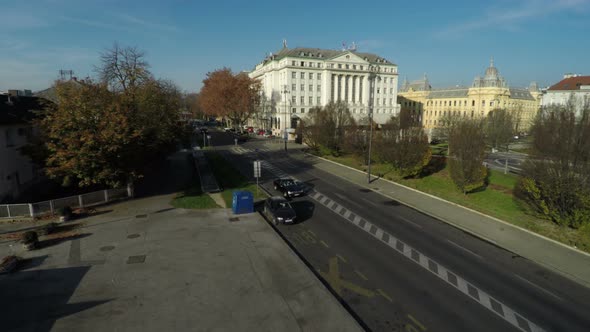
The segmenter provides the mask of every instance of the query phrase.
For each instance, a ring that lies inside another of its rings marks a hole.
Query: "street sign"
[[[254,161],[254,177],[257,178],[261,177],[261,161]]]

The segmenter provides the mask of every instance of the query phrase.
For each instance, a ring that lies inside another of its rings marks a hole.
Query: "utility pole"
[[[287,151],[287,141],[288,137],[287,130],[287,115],[288,111],[287,104],[287,95],[291,92],[286,88],[289,87],[285,84],[284,86],[283,84],[283,88],[282,92],[284,96],[285,109],[284,118],[283,128],[284,142],[284,149],[286,153]]]
[[[373,120],[374,96],[375,84],[375,80],[377,76],[376,72],[379,72],[380,66],[372,66],[368,68],[370,69],[369,78],[370,89],[369,98],[369,123],[370,129],[368,155],[368,165],[367,172],[368,176],[367,180],[370,185],[371,182],[371,152],[372,142]]]

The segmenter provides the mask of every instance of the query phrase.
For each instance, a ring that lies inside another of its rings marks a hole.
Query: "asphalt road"
[[[507,330],[590,331],[590,319],[586,314],[590,306],[590,291],[540,266],[400,204],[372,191],[365,190],[338,177],[313,168],[313,159],[295,153],[296,158],[288,157],[276,147],[265,145],[263,140],[255,140],[235,147],[226,147],[225,155],[248,176],[252,173],[251,161],[256,158],[263,159],[263,186],[273,193],[271,181],[274,176],[287,174],[307,183],[313,190],[309,196],[294,199],[292,204],[300,217],[299,223],[289,226],[280,225],[277,229],[307,263],[331,287],[333,292],[370,331],[502,331]],[[463,292],[419,264],[422,259],[450,271],[468,284]],[[404,255],[375,237],[384,232],[402,241],[413,250]],[[489,296],[499,303],[503,317],[472,298],[468,295]],[[370,227],[363,228],[352,223],[345,216],[361,217]],[[515,313],[512,320],[505,318],[508,311]]]
[[[490,153],[485,159],[485,161],[489,167],[503,172],[506,168],[506,161],[508,161],[507,167],[509,172],[519,174],[522,172],[522,163],[526,160],[526,155],[518,153],[508,152],[498,152],[494,153]]]

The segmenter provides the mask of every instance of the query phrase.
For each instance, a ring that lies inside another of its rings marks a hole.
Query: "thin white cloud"
[[[143,19],[127,14],[116,14],[114,15],[125,22],[145,28],[155,29],[160,30],[175,32],[179,30],[176,26],[147,21]]]
[[[45,27],[50,26],[49,22],[44,19],[29,12],[22,10],[15,9],[9,8],[0,9],[0,30],[4,31],[8,31],[28,29],[33,29]]]
[[[507,28],[513,29],[525,21],[548,16],[565,11],[577,11],[587,9],[590,2],[590,0],[522,0],[520,1],[512,1],[506,2],[502,8],[489,8],[484,16],[472,18],[466,21],[456,24],[451,25],[438,31],[435,35],[439,37],[457,37],[473,31],[492,27]]]
[[[66,16],[62,16],[58,18],[63,21],[77,24],[84,25],[91,27],[106,29],[115,30],[129,30],[128,28],[119,24],[112,22],[108,22],[93,20],[82,18],[78,18]]]

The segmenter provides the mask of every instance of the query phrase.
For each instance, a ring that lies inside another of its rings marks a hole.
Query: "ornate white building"
[[[552,106],[570,106],[578,113],[584,108],[590,107],[590,76],[586,76],[566,74],[562,80],[549,88],[542,97],[541,105],[547,107]]]
[[[398,77],[397,66],[384,58],[370,53],[359,53],[355,49],[329,50],[313,48],[299,48],[289,49],[285,45],[278,53],[269,55],[250,72],[249,76],[260,81],[262,85],[263,101],[259,120],[254,118],[254,125],[272,129],[277,134],[283,133],[285,128],[291,134],[289,138],[293,139],[298,120],[305,117],[311,108],[326,105],[332,101],[344,101],[348,103],[350,111],[357,120],[369,115],[370,83],[370,77],[375,77],[373,100],[373,120],[378,123],[385,123],[390,117],[399,113],[400,106],[397,102]]]

